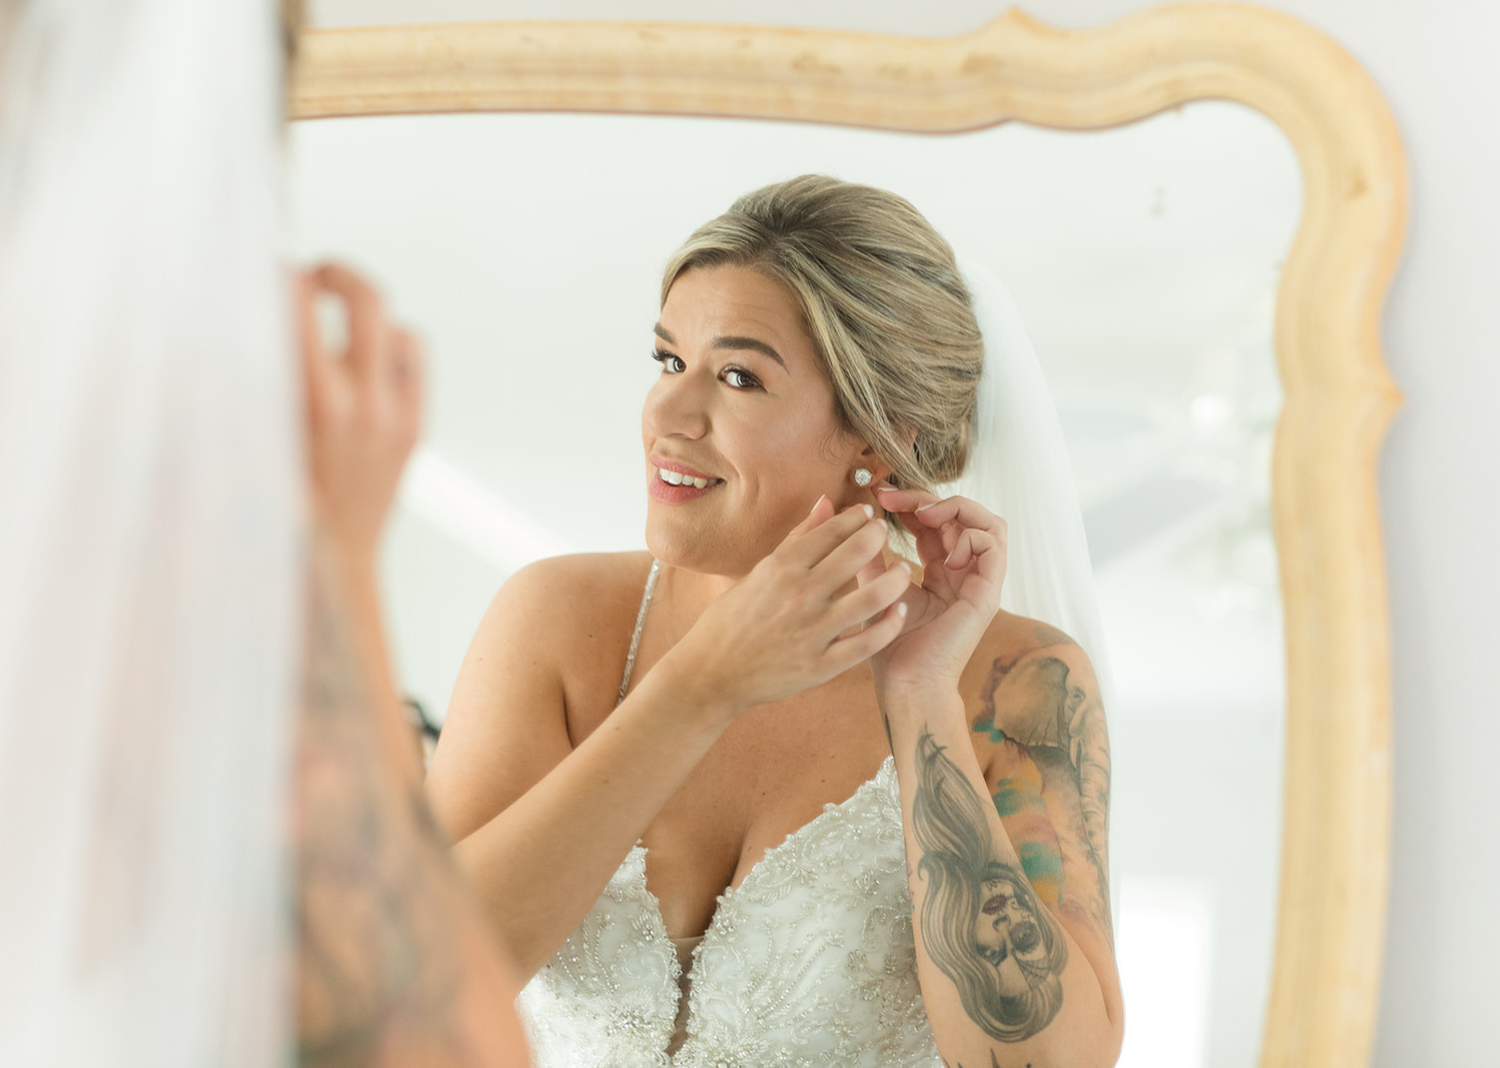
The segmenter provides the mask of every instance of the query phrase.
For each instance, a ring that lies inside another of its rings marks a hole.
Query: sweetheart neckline
[[[696,973],[699,953],[717,928],[726,903],[743,892],[775,856],[782,855],[793,841],[803,837],[830,816],[845,809],[872,789],[894,769],[894,757],[888,754],[873,776],[863,782],[846,798],[838,802],[830,802],[813,818],[789,832],[781,842],[771,847],[750,867],[737,885],[728,886],[716,897],[714,910],[706,927],[697,937],[699,941],[692,951],[692,967]],[[660,900],[647,884],[645,860],[649,853],[648,847],[637,841],[630,854],[641,853],[639,882],[657,929],[669,945],[674,941],[666,929]],[[680,967],[673,952],[671,965],[679,971],[673,976],[674,980],[680,975]]]

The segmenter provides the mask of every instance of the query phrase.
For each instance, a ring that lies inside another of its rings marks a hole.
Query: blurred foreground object
[[[35,0],[10,4],[0,79],[0,837],[0,1065],[255,1066],[285,1063],[291,1040],[286,805],[300,630],[302,485],[294,359],[277,256],[281,35],[268,0]]]

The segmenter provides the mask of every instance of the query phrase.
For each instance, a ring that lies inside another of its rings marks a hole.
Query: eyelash
[[[686,369],[683,361],[676,354],[656,349],[652,349],[651,357],[663,366],[663,373],[674,374],[680,373]],[[761,384],[755,376],[742,368],[732,366],[727,368],[721,373],[726,376],[737,375],[745,380],[744,384],[737,385],[732,382],[728,383],[732,389],[743,391],[763,388]],[[679,366],[677,370],[668,370],[668,360],[673,361]]]

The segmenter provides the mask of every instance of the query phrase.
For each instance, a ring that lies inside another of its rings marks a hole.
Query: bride
[[[540,1064],[754,1064],[1113,1065],[1124,1026],[1107,895],[1108,749],[1099,684],[1086,651],[1053,623],[999,610],[1008,557],[1006,523],[970,498],[930,492],[963,474],[984,423],[975,399],[1003,329],[981,323],[951,248],[905,200],[880,190],[808,175],[751,193],[695,233],[667,265],[651,354],[661,369],[642,410],[648,552],[560,557],[529,566],[504,584],[474,637],[427,780],[430,801],[522,974],[532,977],[520,1000]]]

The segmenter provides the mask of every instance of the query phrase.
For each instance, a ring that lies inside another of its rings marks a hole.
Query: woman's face
[[[672,285],[655,330],[655,354],[662,371],[646,398],[642,418],[648,496],[647,543],[657,558],[692,571],[741,576],[772,550],[825,493],[841,507],[853,489],[849,474],[863,462],[864,445],[839,427],[833,395],[793,294],[783,283],[745,267],[721,266],[687,270]]]

